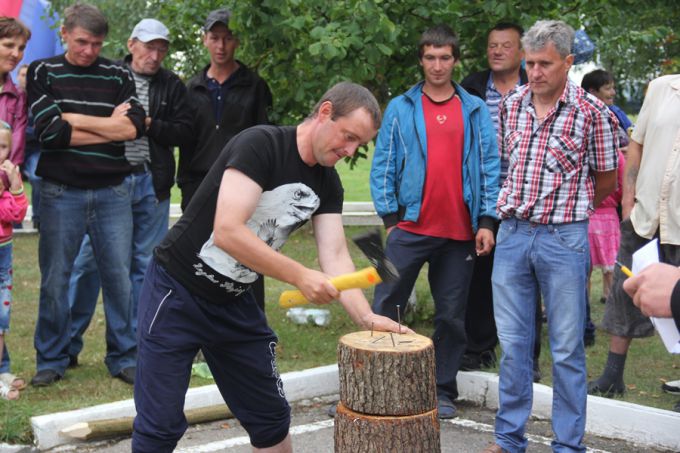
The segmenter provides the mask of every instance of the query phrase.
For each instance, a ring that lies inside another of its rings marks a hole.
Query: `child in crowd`
[[[13,223],[22,221],[27,211],[28,202],[23,190],[23,185],[18,166],[14,165],[8,158],[12,144],[11,126],[3,121],[0,121],[0,280],[0,398],[8,400],[15,400],[19,398],[19,391],[26,387],[26,381],[10,373],[10,359],[5,342],[5,334],[9,329],[12,281],[12,241]]]
[[[604,303],[608,296],[613,280],[614,267],[620,241],[620,220],[618,210],[621,202],[624,166],[625,164],[624,155],[629,142],[627,130],[633,125],[622,110],[614,105],[616,91],[613,76],[608,72],[601,69],[597,69],[585,75],[581,84],[582,88],[605,103],[618,119],[619,125],[618,135],[620,148],[619,153],[618,183],[616,191],[610,194],[596,209],[589,222],[589,236],[592,268],[600,268],[602,272],[602,279],[603,287],[600,301]]]

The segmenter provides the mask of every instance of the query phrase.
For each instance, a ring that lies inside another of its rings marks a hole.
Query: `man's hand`
[[[112,117],[121,116],[126,116],[128,111],[131,107],[131,103],[122,103],[115,107],[113,111],[110,116]]]
[[[366,330],[371,330],[382,331],[406,334],[407,333],[415,333],[413,330],[402,324],[401,326],[396,322],[389,318],[371,312],[364,316],[361,321],[362,327]]]
[[[486,228],[479,228],[475,238],[476,248],[476,254],[479,256],[484,256],[489,254],[495,245],[495,241],[493,231]]]
[[[296,285],[308,301],[315,304],[327,304],[339,297],[340,293],[331,283],[329,276],[321,272],[310,269],[306,269],[301,275]]]
[[[638,274],[625,280],[623,284],[623,288],[632,298],[635,305],[638,306],[644,315],[657,317],[668,318],[672,317],[670,305],[670,300],[673,289],[680,278],[680,268],[664,263],[655,263],[647,267]]]

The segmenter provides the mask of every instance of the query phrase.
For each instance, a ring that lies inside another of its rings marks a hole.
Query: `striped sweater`
[[[120,184],[130,171],[130,166],[125,157],[125,142],[111,142],[103,144],[79,146],[70,146],[72,126],[61,118],[61,113],[77,113],[94,116],[109,117],[117,105],[129,101],[133,106],[127,113],[137,130],[137,138],[143,134],[145,113],[136,97],[135,84],[129,70],[101,57],[92,65],[87,67],[74,66],[67,62],[63,55],[33,62],[30,66],[27,77],[28,101],[35,123],[35,134],[41,145],[41,153],[36,174],[53,182],[84,189],[94,189]]]

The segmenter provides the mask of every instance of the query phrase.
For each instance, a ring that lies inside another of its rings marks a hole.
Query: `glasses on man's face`
[[[143,43],[143,45],[146,51],[151,52],[158,52],[159,54],[163,54],[167,53],[169,49],[168,45],[155,45],[148,43]]]

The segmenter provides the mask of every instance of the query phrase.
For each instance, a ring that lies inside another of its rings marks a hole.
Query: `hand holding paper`
[[[659,334],[668,352],[675,354],[680,354],[680,333],[672,318],[666,317],[655,317],[653,316],[649,318]],[[659,262],[659,240],[655,239],[646,245],[633,254],[633,274],[639,277],[644,271],[649,266]],[[635,296],[633,296],[633,302],[635,303]],[[670,317],[670,308],[668,315]],[[671,297],[669,295],[666,300]]]

